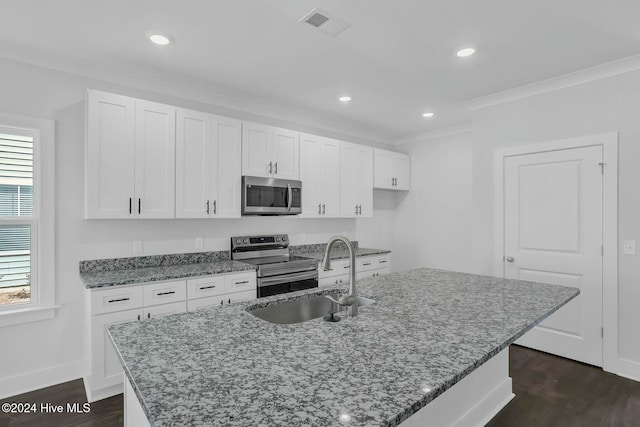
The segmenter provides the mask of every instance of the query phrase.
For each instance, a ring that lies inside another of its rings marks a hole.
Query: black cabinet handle
[[[110,303],[126,301],[130,300],[131,299],[127,297],[125,298],[113,299],[108,301],[108,303]]]
[[[249,283],[249,281],[247,280],[244,281],[236,282],[236,285],[245,284]]]
[[[380,260],[379,263],[386,263],[389,261],[385,260]]]
[[[363,263],[363,266],[367,266],[371,265],[370,261],[369,263]]]
[[[275,173],[277,176],[278,172],[278,164],[279,163],[275,162]]]
[[[324,215],[326,211],[325,210],[325,204],[322,204],[322,214]]]
[[[350,267],[350,265],[347,265],[342,267],[345,269],[349,269]]]
[[[273,172],[273,162],[270,162],[269,165],[269,173],[272,174]]]
[[[202,286],[199,288],[200,290],[211,289],[217,287],[214,285],[210,285],[208,286]]]
[[[148,312],[148,316],[147,316],[149,320],[150,318],[150,312]]]
[[[216,214],[217,212],[217,204],[216,200],[214,200],[213,205],[213,213]]]
[[[318,207],[318,214],[321,214],[321,204],[319,204]]]
[[[210,203],[208,199],[206,202],[206,214],[209,215],[210,213]]]
[[[138,321],[142,320],[141,319],[141,315],[139,313],[137,317]]]
[[[141,198],[139,198],[138,201],[138,214],[142,213],[141,212]]]
[[[224,300],[221,300],[220,305],[223,305],[224,304]]]
[[[132,214],[132,198],[129,198],[129,214]]]
[[[168,291],[166,292],[161,292],[157,293],[158,296],[169,295],[177,293],[174,291]]]
[[[228,300],[228,304],[231,304],[231,300],[229,298]]]
[[[356,204],[355,209],[355,214],[358,214],[358,207]]]

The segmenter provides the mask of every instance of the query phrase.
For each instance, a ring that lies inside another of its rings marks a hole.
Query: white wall
[[[398,192],[395,222],[395,239],[393,249],[393,271],[400,271],[420,267],[427,267],[466,272],[471,272],[472,234],[472,138],[470,133],[461,134],[441,137],[399,146],[397,151],[402,151],[411,155],[411,192]]]
[[[636,71],[473,111],[474,146],[473,151],[473,206],[474,210],[473,245],[473,264],[475,272],[491,274],[493,262],[493,153],[498,148],[613,131],[619,131],[619,247],[623,240],[640,240],[640,193],[638,189],[640,179],[640,72]],[[619,299],[619,359],[625,375],[640,378],[640,337],[637,332],[640,321],[640,259],[636,256],[624,256],[620,246],[618,291]]]
[[[83,220],[84,164],[84,97],[88,87],[232,116],[282,126],[291,126],[286,117],[279,119],[258,117],[227,109],[162,94],[162,86],[155,93],[0,59],[0,113],[54,119],[56,123],[56,235],[55,254],[41,254],[46,257],[55,257],[56,303],[62,306],[53,320],[0,328],[0,395],[9,396],[36,387],[80,377],[83,355],[83,288],[78,275],[78,261],[85,259],[133,256],[133,240],[144,240],[144,254],[175,253],[195,250],[195,237],[205,237],[205,250],[229,250],[229,236],[256,233],[289,233],[293,244],[324,242],[332,235],[341,234],[358,239],[365,245],[392,246],[388,237],[393,235],[392,206],[385,194],[374,201],[374,219],[324,219],[320,220],[280,217],[270,218],[260,217],[229,220]],[[359,142],[367,141],[334,132],[323,132],[317,128],[299,126],[298,130]],[[376,233],[383,229],[386,240]],[[337,126],[324,122],[328,128]],[[389,146],[371,143],[385,148]]]

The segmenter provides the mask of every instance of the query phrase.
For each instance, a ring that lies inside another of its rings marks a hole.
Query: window
[[[53,317],[53,258],[42,260],[40,254],[49,253],[53,246],[53,127],[52,122],[12,117],[8,120],[0,114],[0,326]],[[51,145],[44,151],[42,145],[43,134]],[[40,282],[39,277],[47,277],[46,282]],[[13,121],[17,126],[4,125]]]

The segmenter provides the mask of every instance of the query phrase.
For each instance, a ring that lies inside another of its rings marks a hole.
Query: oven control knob
[[[244,244],[248,244],[249,242],[249,240],[245,238],[243,241]]]
[[[236,242],[236,244],[241,244],[242,242],[242,240],[241,239],[237,239]]]
[[[276,242],[278,242],[282,239],[278,236],[275,238]]]
[[[286,236],[283,236],[282,239],[283,242],[286,242],[287,238]]]

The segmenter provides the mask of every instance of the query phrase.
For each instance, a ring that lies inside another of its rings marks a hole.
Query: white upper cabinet
[[[379,149],[374,149],[374,188],[380,189],[403,190],[410,190],[410,155]]]
[[[176,165],[176,218],[234,218],[240,216],[240,206],[241,122],[196,111],[179,109],[177,113]]]
[[[373,148],[356,144],[340,142],[340,209],[341,217],[371,217],[373,214]]]
[[[299,179],[299,133],[284,129],[244,122],[243,126],[242,147],[242,175],[287,179]]]
[[[89,91],[87,99],[86,156],[85,217],[90,218],[131,218],[133,209],[134,185],[134,151],[135,129],[135,100],[128,97],[93,91]]]
[[[313,135],[301,134],[300,139],[300,177],[303,186],[302,197],[302,217],[340,217],[340,142],[338,141]]]
[[[89,91],[87,106],[87,140],[86,153],[87,159],[86,182],[86,218],[174,218],[175,144],[175,127],[176,119],[174,107],[96,91]]]

